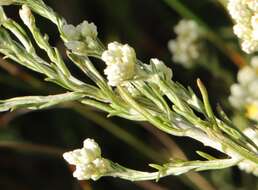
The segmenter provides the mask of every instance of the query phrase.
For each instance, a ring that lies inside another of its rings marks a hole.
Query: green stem
[[[6,148],[25,151],[31,152],[35,152],[44,154],[49,155],[56,156],[60,157],[65,150],[59,149],[61,148],[52,147],[44,145],[33,144],[25,142],[21,142],[5,141],[0,141],[0,148]]]
[[[75,105],[77,106],[72,106],[73,109],[80,114],[88,119],[92,121],[106,130],[119,139],[138,150],[138,151],[142,153],[147,157],[157,162],[160,162],[166,159],[161,154],[156,151],[155,151],[140,140],[122,128],[118,126],[98,113],[97,112],[93,112],[83,106],[79,105]]]
[[[159,166],[160,168],[158,172],[145,172],[129,169],[122,166],[116,163],[111,163],[112,167],[114,168],[114,172],[107,173],[107,176],[117,177],[128,180],[133,181],[154,180],[158,180],[163,177],[171,175],[178,175],[191,171],[198,171],[209,170],[222,169],[230,167],[235,165],[240,161],[236,159],[215,159],[217,160],[201,161],[190,161],[174,163],[169,163],[163,166]]]
[[[164,123],[156,116],[154,116],[150,113],[144,108],[137,103],[122,87],[118,86],[118,90],[121,96],[125,101],[126,102],[134,109],[138,112],[144,117],[152,124],[161,130],[169,134],[175,135],[178,136],[182,136],[183,132],[182,131],[172,127],[171,125],[168,125]]]

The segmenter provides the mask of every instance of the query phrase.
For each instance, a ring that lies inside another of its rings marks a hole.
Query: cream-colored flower
[[[73,176],[79,180],[86,180],[91,179],[96,180],[98,179],[109,170],[109,163],[106,159],[102,158],[98,158],[91,163],[84,165],[76,165],[76,169],[73,174]]]
[[[189,67],[193,66],[194,62],[199,58],[200,54],[200,45],[199,40],[202,35],[202,31],[196,22],[192,20],[182,20],[175,26],[174,30],[177,35],[177,38],[169,41],[168,43],[168,47],[172,54],[173,61],[181,64],[184,66],[189,68]]]
[[[235,24],[233,28],[234,33],[241,39],[242,43],[242,49],[247,53],[252,53],[258,50],[258,1],[256,0],[229,0],[228,7],[229,12],[232,17],[235,21]]]
[[[64,153],[63,156],[68,163],[75,165],[82,164],[86,164],[90,163],[101,156],[101,151],[97,143],[92,139],[86,139],[84,142],[84,147],[81,149],[76,149],[76,150]]]
[[[237,77],[238,81],[238,83],[232,85],[230,89],[231,90],[231,94],[229,98],[230,103],[235,107],[240,110],[244,110],[247,116],[251,119],[257,120],[258,122],[258,56],[256,56],[251,59],[251,64],[248,66],[246,66],[239,70]]]
[[[109,161],[101,157],[101,150],[98,144],[92,139],[86,139],[83,144],[83,148],[68,152],[64,153],[63,156],[64,158],[68,163],[76,166],[76,170],[74,171],[73,176],[80,180],[86,180],[92,178],[90,179],[96,180],[99,178],[108,171],[109,167]]]
[[[93,23],[89,23],[88,21],[84,21],[79,25],[78,26],[78,27],[81,33],[81,35],[85,37],[85,38],[90,37],[93,39],[96,39],[98,34],[96,25]]]
[[[104,69],[104,74],[107,75],[108,83],[111,86],[116,86],[127,80],[132,79],[135,73],[136,55],[134,49],[128,45],[127,44],[123,45],[117,42],[113,42],[109,44],[108,45],[108,50],[104,51],[101,58],[105,62],[107,66],[105,70]]]
[[[65,37],[67,41],[65,44],[67,48],[71,50],[76,53],[83,54],[84,54],[89,50],[93,50],[93,51],[97,49],[97,36],[98,34],[96,25],[94,23],[90,23],[87,21],[83,21],[82,23],[76,26],[70,25],[72,24],[67,24],[63,26],[63,32]]]

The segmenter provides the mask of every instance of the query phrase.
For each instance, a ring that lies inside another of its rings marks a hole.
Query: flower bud
[[[19,14],[25,25],[30,26],[32,21],[31,18],[32,20],[32,13],[30,9],[27,5],[24,4],[20,10],[19,9]]]
[[[127,80],[132,79],[135,73],[136,55],[134,49],[132,48],[128,45],[127,44],[123,45],[117,42],[113,42],[113,43],[108,44],[108,50],[104,51],[102,55],[102,59],[106,64],[107,66],[105,70],[104,69],[104,74],[107,75],[108,83],[111,86],[116,86]]]
[[[109,161],[103,158],[101,158],[101,150],[98,144],[92,139],[86,139],[83,143],[83,148],[81,149],[77,149],[73,151],[67,152],[63,154],[64,159],[70,164],[74,165],[76,166],[76,170],[74,171],[73,176],[77,178],[79,180],[86,180],[91,179],[96,180],[102,176],[110,170],[110,165]]]

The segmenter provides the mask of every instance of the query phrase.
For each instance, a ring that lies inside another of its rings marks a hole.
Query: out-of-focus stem
[[[66,151],[64,150],[56,147],[52,147],[44,145],[33,144],[25,142],[21,142],[7,141],[0,141],[0,148],[8,148],[18,150],[26,151],[30,152],[34,152],[38,153],[47,154],[49,155],[61,157],[62,153]]]

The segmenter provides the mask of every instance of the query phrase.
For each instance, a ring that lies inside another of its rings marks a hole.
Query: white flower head
[[[74,171],[73,176],[79,180],[87,180],[91,178],[91,176],[95,174],[96,168],[93,164],[89,163],[91,164],[76,166],[76,170]]]
[[[182,20],[175,26],[174,30],[177,35],[177,38],[168,42],[168,47],[172,54],[172,57],[173,61],[179,63],[188,68],[190,68],[199,57],[200,55],[200,44],[199,39],[200,39],[202,35],[202,31],[196,22],[192,20]]]
[[[96,180],[98,179],[109,170],[110,165],[108,161],[106,159],[102,158],[97,158],[97,159],[93,161],[93,162],[86,165],[82,165],[76,166],[76,170],[74,171],[73,176],[79,180],[86,180],[91,179]]]
[[[232,17],[235,21],[235,24],[233,28],[234,33],[241,39],[242,43],[242,49],[247,53],[252,53],[258,50],[258,1],[256,0],[229,0],[228,7],[229,12]]]
[[[258,73],[258,56],[254,56],[253,58],[252,56],[251,62],[250,62],[252,67],[256,69]]]
[[[104,74],[107,75],[108,83],[111,86],[116,86],[127,80],[132,79],[135,73],[136,55],[134,49],[127,44],[123,45],[117,42],[113,42],[109,44],[108,45],[108,50],[104,51],[101,58],[105,62],[107,66],[105,70],[104,69]]]
[[[83,21],[82,23],[76,26],[70,25],[72,24],[67,24],[62,27],[64,35],[67,40],[66,44],[65,42],[66,47],[74,52],[78,53],[83,54],[89,50],[95,50],[98,48],[97,45],[97,36],[98,34],[96,25],[94,23],[90,23],[87,21]]]
[[[84,21],[79,25],[78,26],[78,27],[82,36],[86,37],[85,38],[89,37],[93,39],[96,39],[98,34],[96,25],[93,23],[89,23],[88,21]]]
[[[238,83],[232,85],[230,89],[231,90],[231,94],[229,98],[229,101],[233,107],[245,111],[247,117],[251,119],[258,120],[258,56],[254,56],[251,60],[250,62],[251,64],[240,69],[237,75]]]
[[[68,163],[75,165],[82,164],[86,164],[90,163],[94,160],[100,157],[101,157],[101,150],[97,143],[92,139],[86,139],[84,142],[84,147],[81,149],[76,149],[76,150],[64,153],[63,156]]]
[[[27,5],[23,4],[25,5],[22,5],[22,7],[19,11],[19,14],[25,25],[28,25],[26,26],[30,27],[32,20],[31,21],[32,17],[32,13],[30,9]]]
[[[82,147],[87,150],[91,150],[94,154],[95,158],[102,156],[101,155],[101,150],[98,144],[92,139],[88,139],[90,138],[86,139],[83,143],[84,146]]]
[[[101,157],[101,150],[98,144],[92,139],[86,139],[83,144],[83,148],[74,150],[69,152],[65,152],[63,155],[64,158],[68,163],[76,166],[76,170],[74,171],[73,176],[77,178],[79,180],[84,180],[91,179],[95,180],[99,178],[105,174],[110,168],[110,164],[109,161]]]
[[[238,75],[237,73],[237,78],[240,84],[246,85],[249,84],[249,83],[257,78],[257,75],[255,69],[249,66],[246,66],[239,70]]]

